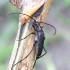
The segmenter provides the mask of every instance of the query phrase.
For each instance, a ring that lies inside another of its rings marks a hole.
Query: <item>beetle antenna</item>
[[[17,12],[15,13],[11,13],[6,15],[8,16],[12,14],[20,14],[25,15],[29,17],[34,20],[35,23],[36,21],[36,20],[30,16],[29,15]]]
[[[11,13],[6,16],[8,16],[12,14],[20,14],[25,15],[29,17],[34,20],[35,24],[36,23],[38,22],[32,17],[26,14],[21,13],[17,12],[15,13]],[[56,32],[56,28],[52,25],[44,22],[40,22],[38,23],[43,23],[52,27],[52,29],[53,27],[55,31],[54,34],[55,36]],[[29,22],[28,21],[28,23],[29,23]]]
[[[55,31],[53,35],[57,34],[56,33],[56,28],[52,25],[44,22],[40,22],[38,23],[43,23],[52,27]]]

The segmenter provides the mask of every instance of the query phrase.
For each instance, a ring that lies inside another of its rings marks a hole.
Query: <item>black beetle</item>
[[[27,58],[34,48],[34,45],[37,44],[38,45],[37,50],[37,54],[35,62],[36,62],[36,60],[40,58],[46,54],[47,52],[45,48],[44,47],[44,43],[45,39],[44,32],[42,28],[44,28],[39,24],[43,23],[52,27],[55,29],[55,31],[54,36],[56,33],[56,31],[55,27],[49,24],[43,22],[42,23],[40,19],[40,22],[35,20],[35,19],[26,14],[23,14],[24,15],[28,16],[29,17],[34,20],[32,25],[35,30],[36,30],[36,34],[33,32],[26,36],[25,38],[17,40],[18,41],[20,41],[26,38],[30,35],[32,34],[36,35],[37,39],[34,44],[32,50],[28,53],[29,54],[25,56],[27,57],[25,57],[16,63],[14,65],[15,60],[14,60],[11,70],[14,68],[12,67],[19,63],[26,58]],[[43,50],[44,48],[45,53],[42,55],[41,55]],[[23,13],[10,13],[13,14],[21,14]],[[17,56],[16,54],[15,58]],[[10,14],[9,13],[9,15],[10,15]],[[35,63],[34,64],[35,66]],[[34,67],[34,66],[33,65],[33,67]]]

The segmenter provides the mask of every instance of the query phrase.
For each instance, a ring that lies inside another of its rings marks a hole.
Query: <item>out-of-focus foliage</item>
[[[64,4],[69,7],[70,5],[70,0],[64,0],[65,3]]]
[[[13,12],[18,12],[18,9],[12,6],[8,1],[4,0],[5,1],[1,0],[0,1],[0,70],[7,70],[7,67],[9,59],[11,55],[12,50],[14,45],[15,36],[17,31],[18,21],[18,17],[19,19],[18,15],[14,15],[16,16],[12,15],[8,16],[6,15]],[[13,18],[13,16],[14,16],[14,17]]]
[[[39,60],[37,60],[37,62],[35,66],[34,70],[70,70],[70,0],[53,0],[53,2],[50,9],[47,17],[46,22],[53,25],[56,28],[57,32],[55,36],[51,34],[53,34],[53,31],[51,27],[45,26],[44,27],[45,39],[46,37],[45,41],[45,45],[44,43],[46,50],[47,48],[47,54]],[[8,0],[0,0],[0,70],[7,70],[8,62],[9,64],[9,59],[11,55],[12,50],[13,48],[16,35],[18,27],[19,17],[19,15],[11,15],[6,17],[7,14],[14,12],[19,12],[19,9],[18,9],[11,4],[10,4]]]

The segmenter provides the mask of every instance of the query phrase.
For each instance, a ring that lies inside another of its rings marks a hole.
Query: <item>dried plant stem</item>
[[[27,55],[28,55],[28,54],[31,50],[33,47],[35,40],[35,36],[36,35],[32,34],[25,39],[20,41],[20,44],[19,41],[16,41],[17,40],[19,39],[20,31],[22,31],[21,34],[21,39],[25,37],[32,32],[35,32],[32,27],[32,24],[30,23],[31,24],[27,23],[25,25],[21,25],[21,23],[19,20],[18,32],[16,38],[14,48],[12,52],[12,55],[9,63],[8,70],[11,70],[12,65],[15,58],[16,54],[17,53],[17,55],[14,65],[16,63]],[[18,64],[14,66],[12,70],[32,70],[35,60],[36,56],[36,46],[34,49],[28,57]],[[49,9],[52,2],[52,0],[45,0],[45,3],[44,8],[42,14],[43,16],[42,21],[45,21],[45,19]],[[18,49],[19,46],[19,51]],[[22,26],[22,30],[21,28]],[[18,46],[18,44],[19,44],[19,45]],[[17,52],[18,51],[18,54]]]
[[[24,11],[24,13],[23,14],[27,14],[27,15],[32,16],[43,4],[39,4],[35,6],[35,7],[27,11]],[[28,16],[24,15],[24,16],[21,15],[22,17],[20,17],[20,20],[23,25],[26,22],[26,20],[28,20],[30,18]],[[22,18],[25,18],[25,19]],[[27,19],[25,20],[25,19]]]

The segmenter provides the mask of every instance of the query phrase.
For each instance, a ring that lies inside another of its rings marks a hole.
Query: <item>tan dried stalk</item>
[[[30,52],[33,47],[35,40],[35,35],[32,34],[25,39],[20,41],[20,44],[18,45],[19,41],[16,41],[17,40],[19,39],[20,31],[22,22],[21,24],[21,21],[19,21],[18,32],[16,38],[14,48],[12,52],[12,55],[9,63],[8,70],[11,70],[12,65],[15,58],[16,54],[17,53],[17,56],[15,62],[16,63],[23,58]],[[29,56],[21,62],[13,67],[13,70],[32,70],[35,60],[36,56],[36,45],[34,49]],[[26,23],[25,25],[22,25],[23,29],[22,30],[22,37],[20,38],[22,38],[26,37],[29,33],[34,32],[35,32],[32,27],[31,25],[33,24]],[[45,3],[44,8],[42,12],[42,17],[43,15],[42,20],[44,22],[47,15],[49,9],[52,2],[52,0],[45,0]],[[19,46],[19,49],[18,54],[17,51],[17,50]],[[23,9],[22,10],[23,12]],[[23,15],[22,14],[22,16],[23,16]]]

